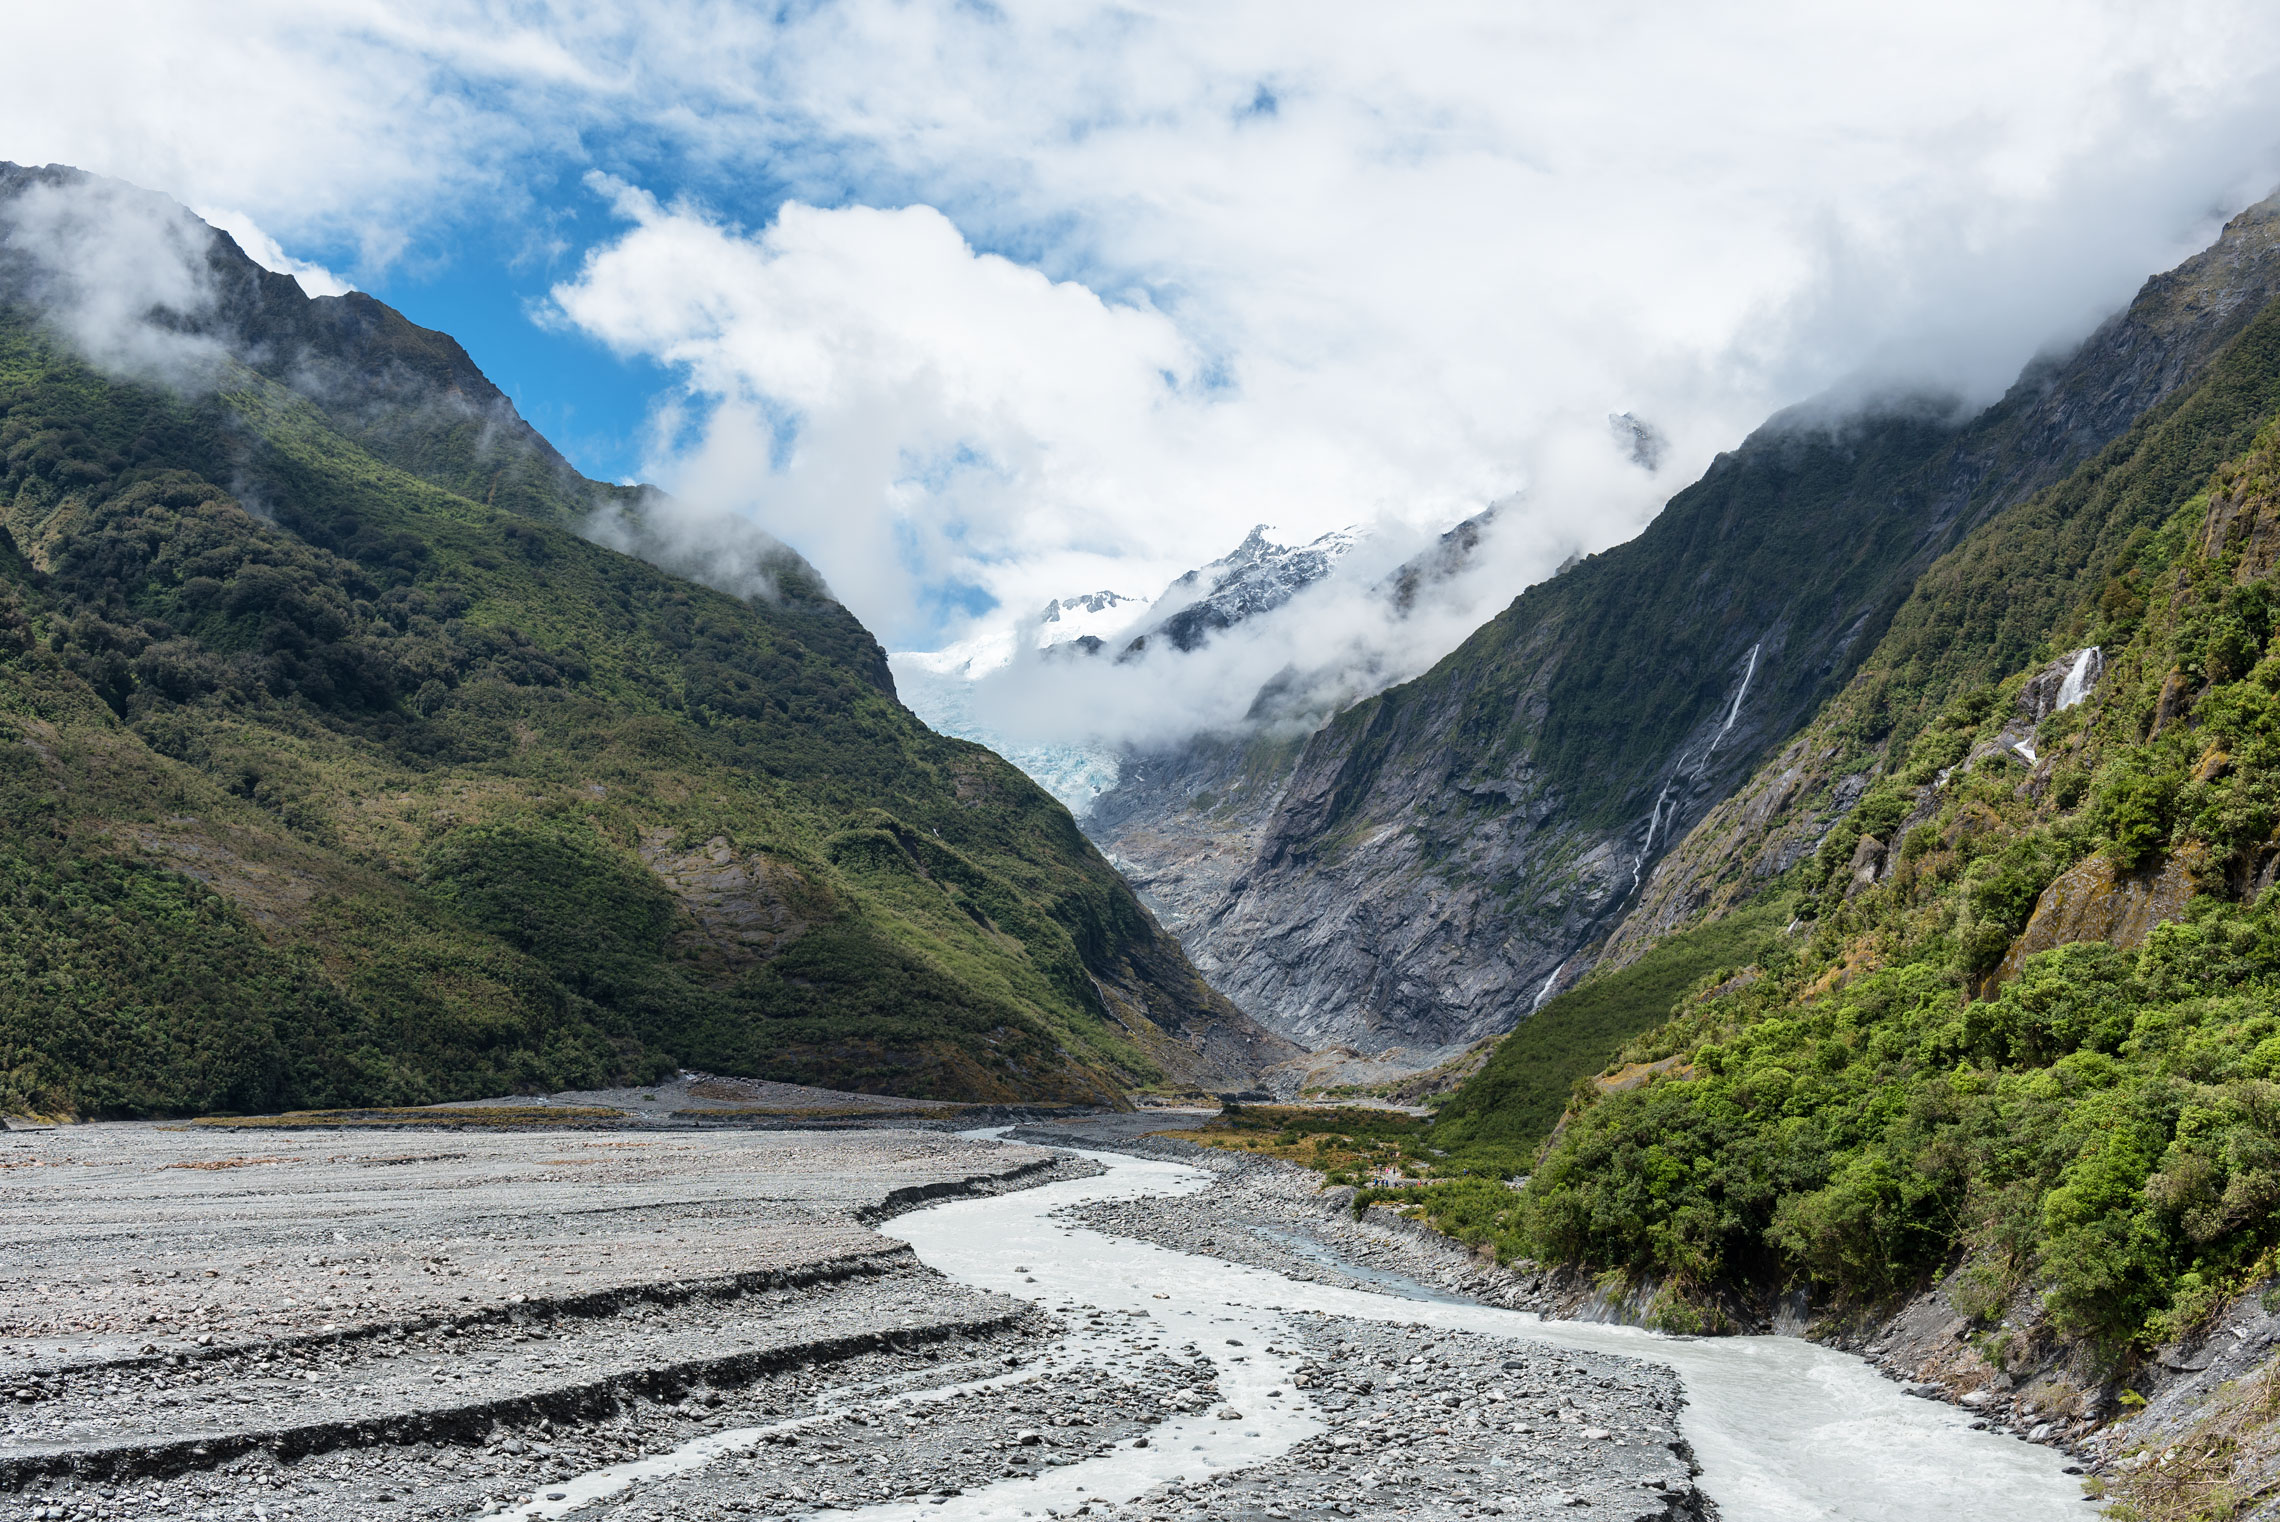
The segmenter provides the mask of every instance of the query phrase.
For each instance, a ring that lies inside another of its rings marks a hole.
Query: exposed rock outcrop
[[[829,906],[827,897],[786,864],[757,851],[739,851],[720,835],[692,848],[670,827],[653,831],[642,840],[640,855],[676,898],[690,920],[681,937],[688,952],[715,976],[733,976],[774,954],[805,931]]]
[[[2195,889],[2181,861],[2173,856],[2157,869],[2134,873],[2120,872],[2104,855],[2094,855],[2059,875],[2041,894],[2026,926],[1987,981],[1983,991],[1990,994],[2015,975],[2026,958],[2038,952],[2081,941],[2102,941],[2127,950],[2141,945],[2156,925],[2180,918]]]

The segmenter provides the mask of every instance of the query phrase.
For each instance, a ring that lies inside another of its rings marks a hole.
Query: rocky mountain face
[[[1302,590],[1322,580],[1361,540],[1360,530],[1337,530],[1299,546],[1284,546],[1266,539],[1266,525],[1257,525],[1233,551],[1176,579],[1152,605],[1152,623],[1123,647],[1119,658],[1129,658],[1165,644],[1182,653],[1195,650],[1213,635],[1285,604]]]
[[[1116,1101],[1135,1085],[1234,1087],[1292,1051],[1211,992],[1056,802],[993,753],[928,731],[897,700],[882,650],[798,556],[771,541],[708,542],[705,583],[673,572],[691,541],[662,527],[673,503],[580,478],[449,340],[364,297],[310,299],[169,201],[68,170],[0,168],[0,1000],[0,1111],[82,1115],[413,1102],[651,1077],[676,1066],[942,1097]]]
[[[1679,925],[1725,912],[1820,850],[1887,770],[1887,754],[1906,745],[1945,706],[2045,654],[2051,660],[2022,690],[2006,738],[2026,735],[2067,700],[2095,687],[2108,662],[2089,619],[2124,612],[2143,595],[2117,569],[2220,464],[2249,449],[2280,406],[2280,308],[2260,310],[2189,388],[2146,415],[2072,478],[1985,526],[1922,575],[1850,685],[1660,861],[1603,953],[1606,962],[1627,963]],[[1904,819],[1870,828],[1860,862],[1847,864],[1873,885],[1898,855],[1899,837],[1918,820]]]
[[[1119,755],[1116,780],[1081,817],[1083,826],[1165,926],[1186,939],[1225,899],[1231,884],[1251,862],[1306,737],[1340,707],[1386,685],[1389,677],[1365,655],[1361,663],[1330,663],[1310,669],[1285,668],[1253,695],[1245,726],[1232,732],[1199,734],[1170,744],[1125,747]],[[1390,627],[1417,613],[1446,585],[1477,568],[1482,541],[1497,516],[1493,507],[1458,524],[1370,586]]]
[[[1175,746],[1131,751],[1121,757],[1117,785],[1097,799],[1081,824],[1166,927],[1184,940],[1196,932],[1252,860],[1306,735],[1261,729],[1239,735],[1195,737]]]
[[[1309,737],[1278,781],[1272,756],[1236,764],[1243,743],[1199,749],[1191,776],[1211,808],[1116,809],[1090,826],[1132,871],[1123,841],[1172,836],[1196,816],[1226,821],[1202,838],[1220,854],[1168,917],[1213,983],[1253,1015],[1308,1046],[1407,1047],[1422,1060],[1512,1025],[1590,964],[1592,950],[1651,895],[1664,924],[1685,914],[1680,898],[1648,892],[1658,863],[1852,678],[1866,655],[1896,631],[1923,574],[1976,527],[2062,478],[2199,380],[2280,289],[2280,219],[2270,201],[2239,216],[2210,249],[2147,284],[2133,302],[2069,354],[2034,363],[1998,403],[1971,417],[1936,399],[1889,399],[1865,408],[1803,407],[1774,419],[1675,498],[1641,536],[1528,591],[1427,674],[1353,706]],[[1833,807],[1866,783],[1825,778]],[[1139,879],[1161,909],[1169,895],[1143,871]]]
[[[1151,605],[1147,600],[1105,590],[1049,600],[1039,617],[1035,643],[1039,650],[1048,650],[1065,645],[1085,643],[1096,649],[1104,637],[1139,618]]]

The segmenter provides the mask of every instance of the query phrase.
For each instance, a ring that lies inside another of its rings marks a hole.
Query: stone
[[[2173,856],[2156,872],[2122,873],[2101,853],[2060,874],[2040,896],[2026,926],[1980,992],[1988,998],[2016,973],[2027,956],[2061,945],[2090,940],[2105,941],[2126,951],[2142,944],[2155,926],[2181,918],[2194,890],[2183,863]]]
[[[1846,897],[1874,886],[1882,874],[1887,854],[1886,843],[1872,836],[1864,835],[1859,838],[1849,866],[1850,883]]]
[[[2185,715],[2191,707],[2198,684],[2180,668],[2167,674],[2159,694],[2152,733],[2157,735],[2167,726]]]

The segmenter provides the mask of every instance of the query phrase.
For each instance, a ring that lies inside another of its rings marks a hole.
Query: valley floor
[[[782,1131],[668,1124],[655,1130],[246,1130],[109,1124],[0,1135],[0,1207],[15,1253],[0,1269],[0,1522],[157,1518],[221,1522],[353,1522],[390,1517],[758,1518],[970,1522],[1082,1515],[1162,1522],[1553,1516],[1631,1522],[1709,1517],[1708,1467],[1736,1519],[1850,1479],[1859,1458],[1830,1462],[1832,1432],[1873,1431],[1878,1451],[1861,1472],[1886,1499],[1946,1483],[2006,1497],[2013,1516],[2072,1515],[2056,1455],[1970,1431],[1950,1407],[1898,1397],[1862,1366],[1789,1338],[1658,1341],[1624,1329],[1524,1322],[1492,1307],[1528,1300],[1526,1284],[1381,1211],[1356,1222],[1301,1169],[1152,1136],[1184,1118],[1155,1112],[1016,1127],[1003,1144],[914,1130]],[[1101,1150],[1101,1163],[1024,1142]],[[967,1200],[874,1230],[917,1206]]]
[[[0,1273],[0,1522],[157,1518],[221,1522],[356,1522],[383,1517],[842,1518],[847,1522],[981,1522],[1078,1514],[1154,1522],[1563,1516],[1618,1522],[1709,1516],[1703,1478],[1736,1517],[1758,1515],[1750,1485],[1789,1497],[1852,1481],[1828,1444],[1854,1428],[1876,1435],[1866,1480],[1903,1496],[1933,1475],[2012,1496],[2014,1515],[2071,1515],[2059,1455],[1966,1429],[1972,1414],[1898,1395],[1863,1365],[1790,1338],[1668,1340],[1616,1328],[1526,1322],[1494,1307],[1541,1303],[1542,1289],[1380,1209],[1358,1222],[1303,1169],[1154,1135],[1203,1117],[1156,1112],[1024,1124],[998,1142],[910,1129],[731,1130],[672,1118],[654,1129],[241,1129],[132,1123],[0,1133],[0,1211],[12,1240]]]
[[[1112,1508],[1128,1518],[1551,1514],[1614,1520],[1695,1515],[1702,1509],[1671,1415],[1682,1400],[1668,1370],[1493,1336],[1444,1338],[1418,1368],[1415,1330],[1345,1317],[1307,1317],[1255,1362],[1195,1330],[1046,1289],[1013,1298],[949,1281],[869,1224],[932,1198],[1011,1191],[1099,1170],[1065,1154],[910,1131],[246,1131],[112,1123],[0,1134],[0,1208],[13,1240],[0,1276],[0,1520],[134,1518],[310,1522],[519,1514],[617,1518],[793,1516],[892,1503],[931,1517],[993,1511],[1010,1480],[1040,1513],[1111,1510],[1107,1499],[1060,1495],[1085,1459],[1169,1444],[1183,1422],[1242,1444],[1262,1417],[1320,1412],[1326,1423],[1294,1444],[1271,1431],[1248,1460],[1159,1477]],[[1385,1289],[1400,1234],[1350,1224],[1227,1240],[1228,1252],[1332,1284]],[[1103,1117],[1070,1141],[1123,1143],[1176,1117]]]

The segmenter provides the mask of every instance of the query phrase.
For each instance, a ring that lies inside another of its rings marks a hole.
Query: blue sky
[[[530,262],[510,263],[487,241],[471,241],[446,262],[416,270],[402,267],[382,272],[363,287],[420,323],[452,334],[515,402],[524,415],[589,475],[614,481],[640,478],[644,425],[652,399],[672,387],[671,373],[645,356],[617,354],[591,336],[533,320],[557,275],[555,268]],[[319,262],[351,250],[317,250]]]
[[[804,551],[889,645],[925,649],[1052,596],[1107,587],[1146,595],[1266,521],[1294,540],[1353,523],[1423,535],[1497,500],[1498,601],[1567,556],[1629,536],[1671,492],[1771,411],[1839,382],[1993,395],[2034,351],[2075,337],[2280,177],[2280,19],[2258,5],[1937,4],[1871,13],[1759,0],[1735,6],[1369,5],[1132,4],[855,0],[837,3],[251,0],[230,4],[89,0],[11,22],[32,65],[0,103],[0,158],[69,162],[175,195],[456,335],[534,422],[591,474],[656,480],[710,510],[752,517]],[[1672,443],[1659,473],[1633,465],[1605,422],[1616,411],[1650,420]]]

